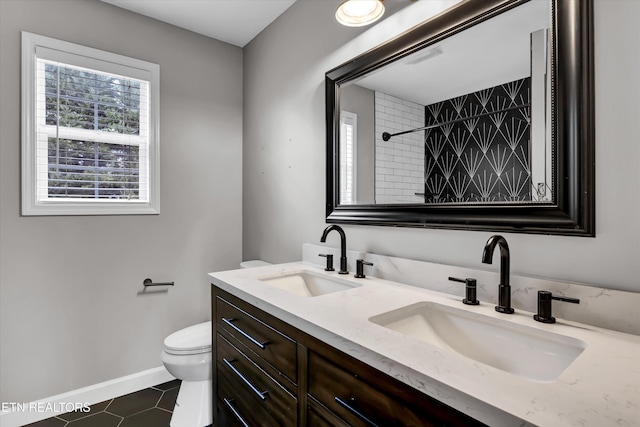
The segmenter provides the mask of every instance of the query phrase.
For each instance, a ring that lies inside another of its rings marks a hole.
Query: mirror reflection
[[[553,146],[551,126],[551,43],[549,32],[551,18],[550,1],[532,0],[399,60],[340,86],[339,180],[341,205],[404,204],[542,204],[553,202]]]

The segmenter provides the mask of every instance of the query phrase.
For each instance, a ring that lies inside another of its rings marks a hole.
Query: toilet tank
[[[271,265],[270,263],[260,260],[250,260],[246,261],[242,261],[239,266],[242,268],[249,268],[266,266]]]

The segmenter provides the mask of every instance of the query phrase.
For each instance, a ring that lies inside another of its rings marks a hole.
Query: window
[[[356,190],[355,186],[356,178],[356,164],[355,160],[356,152],[357,130],[357,114],[346,111],[342,111],[340,121],[340,204],[354,204],[356,201]]]
[[[159,65],[29,33],[22,32],[22,215],[93,215],[116,214],[159,214],[159,148],[158,144],[159,90]]]

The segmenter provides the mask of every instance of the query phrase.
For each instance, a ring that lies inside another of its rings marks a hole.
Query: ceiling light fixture
[[[380,19],[384,13],[385,9],[383,2],[385,0],[344,0],[337,10],[335,15],[338,22],[346,26],[356,27],[368,25]]]

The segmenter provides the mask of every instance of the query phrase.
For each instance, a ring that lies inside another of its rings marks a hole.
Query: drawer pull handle
[[[367,424],[373,427],[378,427],[378,425],[369,419],[364,415],[340,398],[336,396],[334,399],[339,404],[353,414],[359,418]]]
[[[223,398],[223,400],[226,405],[231,411],[237,419],[241,422],[244,427],[250,427],[250,426],[242,417],[237,410],[233,405],[233,399],[231,399]]]
[[[224,363],[247,385],[251,388],[252,391],[262,400],[266,400],[266,394],[269,392],[265,390],[262,392],[257,389],[248,379],[244,377],[240,371],[233,366],[233,362],[235,362],[235,360],[230,361],[225,358],[223,358]]]
[[[265,349],[265,346],[269,343],[267,342],[261,342],[257,340],[248,334],[232,323],[237,319],[228,319],[223,317],[222,320],[225,323],[239,333],[256,345],[261,349]]]

